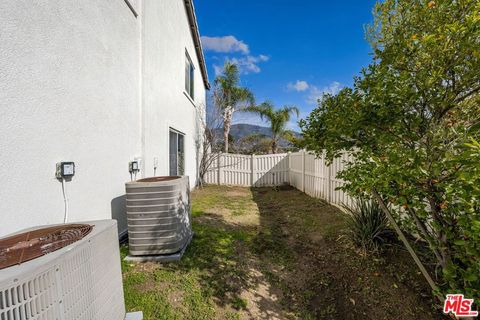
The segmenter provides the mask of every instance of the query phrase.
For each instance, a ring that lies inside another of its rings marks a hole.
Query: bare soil
[[[129,310],[146,310],[145,319],[366,319],[444,319],[436,309],[427,284],[415,267],[408,253],[395,243],[386,247],[381,254],[362,256],[350,243],[345,235],[345,225],[344,214],[338,208],[288,187],[278,189],[266,188],[253,189],[221,186],[210,186],[193,192],[193,209],[195,237],[181,262],[160,265],[153,263],[131,265],[123,268],[127,291],[132,290],[135,300],[126,299]],[[153,306],[151,301],[160,301],[159,305]]]

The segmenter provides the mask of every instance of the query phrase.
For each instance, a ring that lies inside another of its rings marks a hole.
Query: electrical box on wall
[[[132,173],[137,173],[141,170],[142,162],[142,158],[138,156],[135,156],[133,160],[129,162],[129,172]]]
[[[132,173],[138,172],[140,169],[139,167],[140,165],[138,161],[134,160],[134,161],[129,162],[129,172]]]
[[[75,163],[73,162],[61,162],[56,164],[56,177],[59,179],[73,177],[75,174]]]

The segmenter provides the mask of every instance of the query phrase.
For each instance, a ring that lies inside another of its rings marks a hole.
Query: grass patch
[[[273,189],[269,188],[252,189],[220,186],[209,186],[192,192],[193,206],[192,211],[195,236],[181,261],[172,263],[138,263],[122,262],[126,306],[129,311],[143,311],[146,319],[255,319],[259,318],[300,319],[435,319],[440,317],[432,308],[427,287],[422,278],[418,275],[407,254],[394,248],[385,252],[385,256],[367,259],[359,255],[343,241],[338,240],[345,232],[345,217],[338,209],[290,188]],[[122,257],[128,253],[128,248],[124,245],[121,249]]]
[[[194,196],[192,213],[194,217],[193,228],[195,235],[182,260],[178,262],[160,264],[151,262],[141,263],[122,262],[126,303],[127,309],[132,311],[143,310],[145,319],[239,319],[238,310],[246,308],[247,302],[240,297],[240,289],[248,286],[247,284],[239,285],[243,280],[247,279],[246,269],[242,267],[242,258],[246,256],[240,252],[237,248],[249,247],[254,234],[246,228],[233,228],[217,218],[208,220],[200,221],[200,217],[206,217],[212,209],[223,203],[231,202],[225,193],[209,192],[199,197]],[[242,202],[249,201],[242,198],[242,201],[230,205],[231,208],[243,207]],[[128,254],[128,247],[124,245],[121,249],[122,258]],[[231,214],[238,215],[239,209],[234,209]],[[217,307],[222,304],[222,308]]]

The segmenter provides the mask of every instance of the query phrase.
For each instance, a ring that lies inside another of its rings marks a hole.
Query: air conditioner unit
[[[127,213],[130,260],[135,260],[134,256],[143,256],[148,260],[153,255],[164,255],[164,261],[180,259],[192,237],[191,220],[191,203],[189,191],[189,176],[166,176],[164,177],[152,177],[126,183],[126,209]]]
[[[101,220],[82,223],[93,226],[90,232],[81,239],[57,250],[48,250],[48,245],[44,245],[41,249],[52,252],[22,263],[0,270],[0,320],[22,320],[26,319],[43,320],[123,320],[125,316],[125,311],[116,220]],[[29,239],[16,246],[29,247],[28,240],[32,245],[36,242]],[[21,232],[34,232],[40,228],[32,228]],[[7,258],[3,249],[3,260]],[[43,241],[46,237],[38,239]],[[0,265],[2,259],[0,253]]]

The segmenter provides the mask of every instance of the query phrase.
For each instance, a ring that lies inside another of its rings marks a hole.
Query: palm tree
[[[239,71],[237,65],[228,61],[224,66],[222,74],[216,77],[215,81],[214,98],[214,102],[222,111],[224,130],[224,152],[228,154],[229,134],[232,123],[233,115],[235,111],[243,110],[249,107],[254,106],[255,102],[253,94],[249,89],[239,86]]]
[[[299,114],[299,109],[295,106],[285,106],[279,109],[275,109],[272,103],[267,101],[257,106],[252,106],[245,109],[245,111],[256,113],[260,116],[262,120],[266,120],[270,123],[271,135],[272,133],[271,142],[271,151],[275,154],[277,150],[279,140],[286,137],[291,134],[291,131],[286,129],[287,124],[291,118],[291,114],[295,114],[298,118]]]

